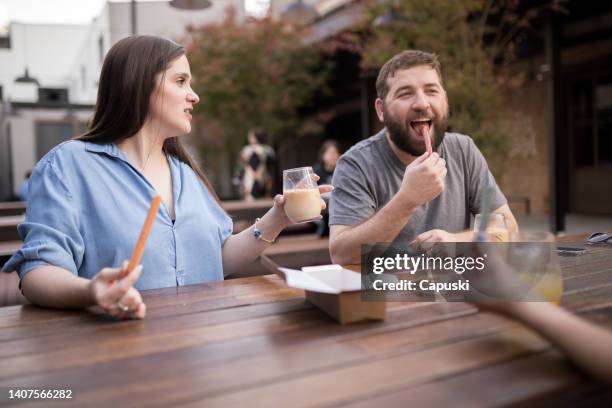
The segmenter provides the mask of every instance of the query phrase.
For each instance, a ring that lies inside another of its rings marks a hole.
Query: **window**
[[[612,74],[587,76],[573,81],[571,86],[570,117],[571,125],[570,132],[575,166],[595,167],[600,166],[612,166]]]
[[[64,104],[68,102],[68,90],[65,88],[38,88],[38,101],[40,102],[53,103]]]
[[[11,47],[10,34],[10,30],[8,26],[8,22],[3,24],[1,20],[2,14],[2,10],[0,9],[0,44],[0,49],[10,49]],[[0,3],[0,8],[2,7]]]
[[[1,35],[0,33],[0,49],[10,49],[11,47],[10,35]]]

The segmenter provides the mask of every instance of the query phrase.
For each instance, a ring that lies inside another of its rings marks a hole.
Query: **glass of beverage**
[[[294,223],[302,223],[318,219],[321,214],[321,202],[319,190],[315,179],[315,175],[312,167],[302,167],[300,168],[289,169],[283,171],[283,194],[285,198],[285,203],[284,208],[287,215]]]
[[[486,233],[489,240],[493,242],[509,242],[509,234],[506,222],[505,215],[497,213],[493,213],[489,215],[489,220],[487,224]],[[475,216],[474,227],[474,232],[478,232],[480,228],[482,221],[482,214],[478,214]]]
[[[508,262],[518,274],[521,280],[529,287],[530,293],[539,296],[552,303],[559,303],[563,292],[563,283],[561,270],[557,258],[555,240],[551,233],[544,231],[522,231],[513,236],[513,240],[509,245],[508,258]]]

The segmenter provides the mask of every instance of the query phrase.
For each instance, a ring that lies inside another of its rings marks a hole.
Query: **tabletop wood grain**
[[[533,406],[608,405],[612,401],[610,391],[577,371],[544,340],[520,324],[493,314],[482,312],[465,303],[429,303],[389,302],[386,321],[340,326],[304,300],[304,292],[288,288],[275,274],[185,287],[142,291],[149,310],[145,321],[115,321],[90,311],[58,311],[26,305],[0,308],[0,391],[3,387],[72,389],[75,397],[71,404],[103,407],[178,406],[210,407],[279,406],[303,407],[340,406]],[[593,246],[585,256],[560,258],[564,279],[563,306],[599,324],[612,327],[612,247]],[[71,405],[66,401],[57,401],[57,405]]]

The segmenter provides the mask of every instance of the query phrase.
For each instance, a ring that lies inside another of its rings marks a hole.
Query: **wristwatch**
[[[272,244],[276,242],[276,238],[272,240],[269,240],[263,237],[261,232],[258,227],[258,223],[261,219],[260,218],[256,218],[254,225],[253,234],[255,238],[255,239],[260,240],[267,243]]]

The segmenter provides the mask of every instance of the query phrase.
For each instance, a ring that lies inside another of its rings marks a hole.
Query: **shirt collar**
[[[85,149],[90,152],[100,153],[104,153],[112,157],[123,159],[123,156],[115,144],[111,143],[101,143],[85,142]]]
[[[118,148],[116,144],[112,143],[96,143],[85,141],[85,149],[90,152],[105,154],[111,157],[116,158],[125,162],[131,165],[129,161],[122,151]],[[172,171],[179,168],[180,164],[178,159],[172,155],[167,155],[169,162],[170,167]]]
[[[112,143],[96,143],[85,141],[85,149],[90,152],[99,153],[105,154],[111,157],[117,158],[130,164],[129,160],[127,158],[122,151],[118,148],[116,144]],[[178,159],[172,155],[167,155],[171,169],[181,167]]]

